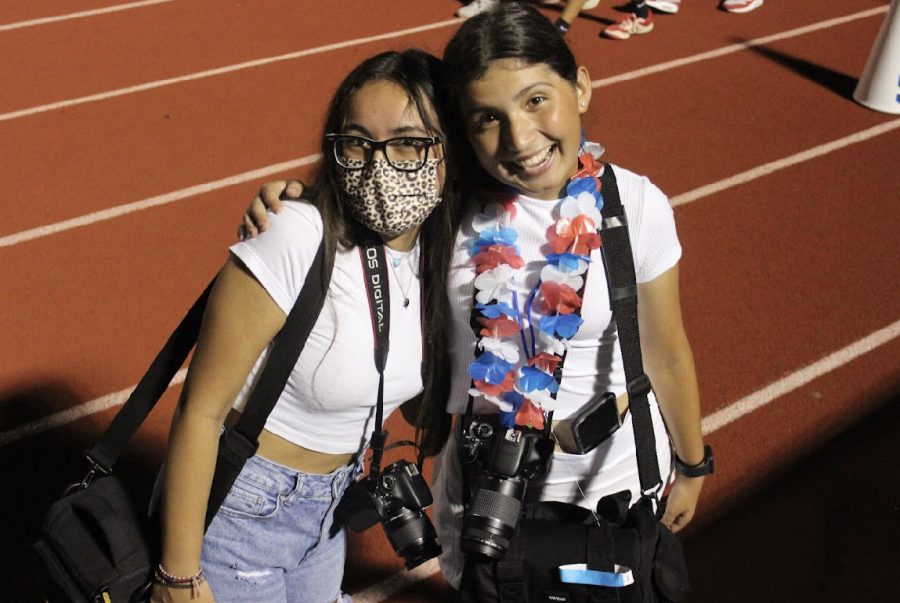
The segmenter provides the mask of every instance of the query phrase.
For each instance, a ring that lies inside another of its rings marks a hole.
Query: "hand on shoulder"
[[[238,228],[237,234],[240,240],[256,237],[260,232],[264,232],[269,226],[267,211],[271,210],[277,214],[282,211],[282,200],[296,200],[300,198],[305,188],[304,184],[297,180],[280,180],[263,185],[248,207]]]

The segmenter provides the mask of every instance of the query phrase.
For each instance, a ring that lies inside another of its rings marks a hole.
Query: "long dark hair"
[[[454,147],[458,150],[458,161],[469,178],[467,184],[475,190],[499,185],[481,169],[464,135],[465,129],[460,111],[459,101],[466,86],[484,75],[493,61],[507,59],[521,61],[523,66],[543,64],[574,85],[577,81],[578,65],[572,51],[552,23],[531,5],[507,0],[489,10],[468,19],[463,23],[445,48],[443,60],[447,75],[441,95],[447,99],[451,122],[449,129]]]
[[[341,83],[330,103],[321,139],[322,162],[306,195],[307,199],[320,210],[323,219],[327,256],[332,259],[335,244],[347,249],[361,243],[369,233],[352,216],[345,206],[339,182],[339,169],[330,143],[324,137],[325,133],[340,132],[344,126],[351,98],[363,85],[378,81],[392,82],[405,90],[430,135],[443,136],[446,131],[446,107],[439,101],[437,92],[443,85],[444,71],[440,60],[424,51],[413,49],[400,52],[392,51],[380,54],[363,61]],[[415,423],[423,454],[432,455],[440,451],[449,431],[450,417],[446,410],[446,399],[449,389],[450,372],[449,345],[449,301],[447,295],[447,279],[455,232],[455,219],[458,195],[456,190],[457,172],[455,157],[446,143],[444,149],[445,176],[441,202],[423,223],[420,232],[421,248],[425,261],[422,277],[424,312],[424,360],[426,369],[423,375],[424,390]]]
[[[562,78],[575,84],[577,77],[577,63],[571,50],[551,22],[532,6],[519,2],[504,1],[494,8],[479,14],[465,21],[447,45],[444,52],[444,62],[448,75],[447,84],[452,98],[456,99],[467,84],[482,77],[493,61],[501,59],[516,59],[530,65],[545,64]]]

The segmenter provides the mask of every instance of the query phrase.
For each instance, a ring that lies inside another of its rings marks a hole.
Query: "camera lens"
[[[401,508],[397,513],[384,522],[385,533],[396,553],[404,559],[405,567],[411,569],[430,559],[439,555],[442,549],[436,541],[436,532],[429,518],[421,511],[417,512],[407,508]]]
[[[527,480],[519,476],[503,477],[492,475],[481,475],[479,479],[477,488],[465,517],[461,541],[461,549],[467,553],[497,560],[505,554],[518,523],[522,499],[524,495]]]
[[[473,428],[473,433],[479,438],[484,439],[488,438],[492,436],[494,431],[492,426],[489,423],[483,422],[481,423],[477,423]]]

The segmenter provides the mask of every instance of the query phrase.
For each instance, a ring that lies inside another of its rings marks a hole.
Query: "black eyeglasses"
[[[326,135],[326,139],[332,143],[335,158],[339,165],[347,169],[356,170],[363,169],[369,165],[376,150],[380,150],[389,164],[397,170],[413,172],[422,168],[426,163],[431,147],[442,142],[441,137],[401,137],[393,138],[382,141],[376,141],[359,136],[332,133]]]

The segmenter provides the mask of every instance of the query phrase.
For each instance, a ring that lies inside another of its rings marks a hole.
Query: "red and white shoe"
[[[681,0],[646,0],[646,5],[661,13],[676,14],[680,7]]]
[[[455,16],[461,18],[466,19],[491,9],[496,5],[497,5],[499,0],[471,0],[470,2],[456,11]]]
[[[750,12],[762,6],[765,0],[724,0],[722,3],[722,8],[728,12],[737,14]],[[648,0],[648,4],[651,2]]]
[[[602,35],[614,39],[621,40],[625,40],[629,38],[633,35],[649,33],[653,28],[652,13],[648,13],[647,18],[642,18],[632,14],[616,23],[603,30]]]

